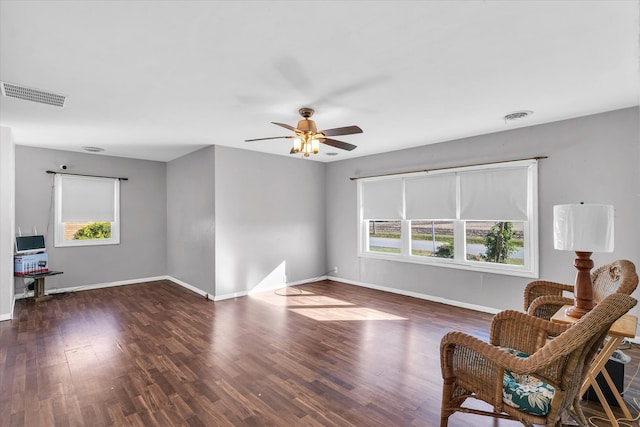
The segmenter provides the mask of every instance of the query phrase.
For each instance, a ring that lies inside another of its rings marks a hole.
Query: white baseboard
[[[47,294],[55,295],[56,294],[70,292],[75,292],[85,290],[97,289],[125,285],[142,283],[151,281],[166,280],[172,280],[165,276],[158,276],[154,277],[150,277],[126,280],[123,281],[107,282],[71,287],[59,288],[54,288],[47,290]],[[21,299],[33,295],[32,291],[16,295],[14,299]]]
[[[209,300],[214,300],[212,295],[211,295],[204,291],[188,283],[175,278],[171,276],[164,276],[165,279],[173,282],[195,293],[204,297]]]
[[[434,296],[391,288],[341,278],[332,276],[330,276],[326,279],[330,280],[367,288],[379,290],[397,294],[404,295],[426,300],[445,304],[491,314],[496,314],[504,310],[495,308],[483,306],[461,302],[456,300],[452,300]],[[636,344],[640,344],[640,335],[633,338],[629,338],[629,341]]]
[[[325,280],[330,280],[343,283],[378,290],[408,296],[476,311],[492,314],[496,314],[503,310],[500,309],[467,303],[435,296],[356,281],[333,276],[322,276],[291,282],[284,284],[287,287],[300,285]],[[157,276],[124,281],[108,282],[74,287],[50,289],[47,294],[52,294],[85,290],[142,283],[151,281],[164,280],[169,280],[195,293],[215,302],[240,297],[248,296],[251,291],[243,291],[220,295],[211,295],[190,284],[170,276]],[[13,304],[15,307],[15,301],[33,295],[33,291],[14,295]],[[10,313],[0,314],[0,321],[12,320],[13,307]],[[640,344],[640,335],[629,339],[629,341],[636,344]]]
[[[332,276],[328,276],[328,280],[330,280],[382,291],[413,297],[430,301],[440,303],[486,313],[492,314],[496,314],[503,310],[500,309],[457,301],[430,295],[392,288],[356,281],[341,278]]]
[[[316,282],[329,279],[334,280],[330,277],[325,275],[326,276],[321,276],[308,279],[291,282],[287,282],[286,285],[287,287],[292,286],[302,285],[303,284]]]
[[[327,276],[320,276],[318,277],[312,278],[291,282],[275,284],[271,286],[259,289],[259,292],[266,292],[273,291],[287,287],[305,284],[306,283],[310,283],[327,279]],[[236,292],[220,295],[216,295],[213,299],[213,301],[220,301],[240,297],[248,296],[252,294],[252,289],[247,291],[242,291]]]
[[[220,301],[240,297],[248,296],[251,291],[243,291],[220,295],[211,295],[188,283],[171,276],[159,276],[112,282],[108,282],[72,287],[51,289],[46,293],[53,294],[71,292],[132,284],[161,280],[169,280],[195,293],[213,301]],[[488,313],[494,314],[500,311],[498,309],[455,301],[433,296],[376,285],[326,275],[292,282],[288,282],[283,286],[290,287],[325,280],[331,280],[348,284],[384,291],[418,298]],[[33,291],[15,295],[14,301],[20,299],[33,295]],[[11,314],[1,314],[0,320],[7,320],[11,319]],[[265,291],[280,289],[280,285],[273,288],[275,289],[265,289]]]
[[[213,301],[219,301],[241,297],[247,296],[249,295],[249,291],[242,291],[240,292],[235,292],[222,295],[217,295],[213,297]]]

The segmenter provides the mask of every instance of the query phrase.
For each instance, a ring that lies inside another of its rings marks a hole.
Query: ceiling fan
[[[271,122],[274,124],[285,128],[294,132],[295,135],[250,139],[244,141],[246,142],[284,138],[289,139],[294,139],[294,144],[289,154],[302,153],[304,157],[309,157],[310,153],[317,154],[319,151],[319,144],[321,143],[349,151],[354,150],[356,146],[345,142],[336,140],[328,137],[361,133],[363,132],[361,128],[357,126],[351,126],[329,129],[318,131],[315,122],[309,118],[315,113],[312,108],[300,108],[299,112],[303,119],[299,121],[296,128],[283,123]]]

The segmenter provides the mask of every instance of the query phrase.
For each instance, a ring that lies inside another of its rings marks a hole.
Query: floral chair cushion
[[[515,374],[509,371],[505,371],[503,379],[503,401],[508,405],[534,415],[544,416],[550,411],[550,405],[554,395],[555,391],[554,387],[530,375],[521,375]],[[511,349],[504,349],[511,354],[525,358],[530,355]]]

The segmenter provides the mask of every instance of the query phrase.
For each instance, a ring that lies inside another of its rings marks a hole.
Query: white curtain
[[[456,218],[456,178],[455,174],[439,174],[441,175],[426,176],[411,178],[407,178],[405,182],[406,208],[406,219],[422,219],[441,220],[450,219],[452,220]]]
[[[402,179],[395,179],[393,180],[386,180],[366,181],[362,183],[363,211],[363,219],[394,220],[402,219],[403,211],[403,184]]]
[[[115,221],[115,199],[119,183],[119,179],[108,178],[86,177],[67,175],[58,175],[61,188],[61,198],[62,202],[61,211],[61,222],[111,222]]]
[[[523,167],[516,168],[498,169],[464,172],[460,172],[460,220],[524,221],[528,220],[528,167]]]

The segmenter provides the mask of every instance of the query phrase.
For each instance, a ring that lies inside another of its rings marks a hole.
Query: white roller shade
[[[111,222],[115,221],[115,199],[119,180],[110,178],[85,177],[66,175],[57,175],[60,179],[62,200],[61,213],[61,222]]]
[[[528,218],[527,211],[528,189],[528,167],[508,169],[499,169],[465,172],[460,172],[460,220],[526,221]]]
[[[438,175],[411,178],[407,178],[405,182],[406,208],[406,219],[429,219],[433,220],[456,219],[456,179],[455,174],[442,174]]]
[[[363,196],[363,219],[396,220],[402,219],[403,207],[402,180],[398,179],[396,180],[389,180],[369,181],[363,182],[362,186]]]

